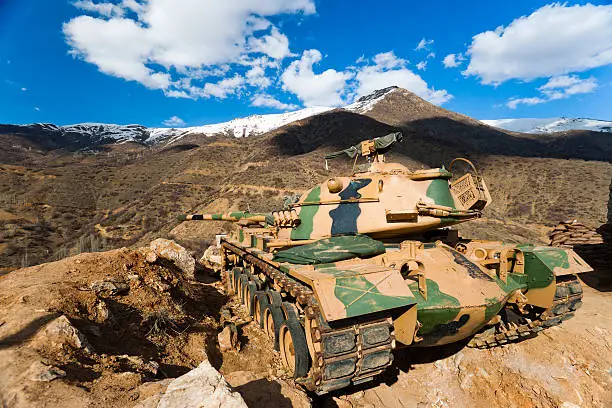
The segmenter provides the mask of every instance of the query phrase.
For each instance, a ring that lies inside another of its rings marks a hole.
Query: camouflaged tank
[[[270,213],[235,212],[224,214],[189,215],[184,219],[233,221],[238,223],[235,233],[219,237],[217,256],[208,257],[221,271],[228,293],[238,297],[280,352],[284,365],[304,387],[319,394],[371,380],[393,364],[393,350],[402,347],[428,347],[463,341],[472,347],[487,348],[529,337],[570,317],[581,304],[582,290],[575,274],[592,270],[576,253],[569,249],[462,239],[449,226],[480,217],[482,211],[491,200],[485,183],[468,160],[457,159],[451,163],[450,170],[459,161],[466,162],[472,170],[458,178],[444,168],[412,171],[400,164],[384,162],[384,153],[402,138],[398,132],[325,156],[329,159],[345,154],[356,160],[362,158],[366,165],[354,166],[354,174],[346,177],[334,177],[305,192],[298,201],[281,210]]]

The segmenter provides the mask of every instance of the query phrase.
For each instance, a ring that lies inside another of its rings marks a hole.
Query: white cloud
[[[265,89],[271,85],[271,81],[266,75],[265,68],[261,66],[255,66],[248,71],[247,70],[246,77],[247,84],[257,87],[261,89]]]
[[[538,88],[538,90],[549,96],[552,99],[559,99],[562,97],[568,97],[572,95],[588,93],[592,92],[598,87],[597,80],[593,77],[582,79],[575,75],[562,75],[560,76],[550,78],[546,84]]]
[[[555,3],[542,7],[531,14],[514,20],[506,27],[499,27],[494,31],[488,31],[475,35],[467,53],[471,59],[464,74],[478,76],[483,84],[498,84],[511,79],[528,80],[585,71],[597,67],[612,64],[612,5],[595,6],[590,4],[569,6],[565,4]]]
[[[40,108],[38,107],[34,107],[35,112],[36,111],[40,111]]]
[[[285,14],[311,14],[315,12],[314,0],[209,1],[191,0],[124,0],[120,3],[84,1],[77,1],[74,5],[86,12],[96,14],[79,16],[64,24],[63,30],[73,55],[97,66],[101,72],[128,80],[139,82],[149,88],[163,90],[169,96],[193,98],[229,94],[217,87],[218,83],[201,84],[193,83],[199,81],[207,74],[225,66],[238,66],[253,59],[253,55],[263,54],[274,60],[280,60],[290,55],[288,39],[268,18]]]
[[[251,100],[251,106],[262,107],[268,107],[276,109],[285,111],[290,110],[294,110],[298,108],[298,106],[293,104],[287,104],[280,101],[269,95],[265,94],[256,94]]]
[[[434,40],[428,40],[424,38],[422,38],[415,49],[416,50],[429,50],[430,44],[431,46],[434,42]]]
[[[111,3],[95,3],[90,0],[85,1],[81,0],[73,3],[74,6],[82,10],[99,14],[107,17],[116,16],[120,17],[124,15],[124,8],[120,5],[115,4]]]
[[[347,82],[352,76],[352,74],[329,69],[319,74],[315,74],[313,70],[313,65],[319,63],[323,57],[317,49],[305,50],[300,59],[292,62],[283,73],[281,77],[283,89],[293,93],[307,106],[336,106],[340,105],[344,102],[342,96]]]
[[[547,102],[547,100],[537,97],[533,97],[529,98],[514,98],[509,100],[506,105],[511,109],[516,109],[519,104],[534,105],[543,103]]]
[[[379,54],[373,58],[373,64],[368,65],[358,68],[356,75],[356,90],[355,92],[357,97],[368,94],[376,90],[395,85],[404,88],[433,103],[439,105],[445,103],[453,97],[445,90],[436,90],[428,85],[424,79],[406,67],[407,61],[396,56],[392,53]],[[385,55],[384,64],[376,63],[381,61],[380,55]]]
[[[426,70],[427,65],[427,61],[422,61],[416,64],[416,68],[419,70]]]
[[[28,89],[25,87],[23,87],[22,86],[21,91],[26,92]]]
[[[435,52],[431,52],[429,53],[428,54],[426,58],[428,59],[431,58],[435,58],[436,56]]]
[[[561,75],[549,79],[547,83],[537,88],[542,95],[538,97],[522,98],[512,98],[505,104],[511,109],[516,109],[519,104],[533,105],[540,104],[555,100],[566,99],[574,95],[590,93],[594,91],[598,86],[596,79],[592,77],[583,79],[575,75]]]
[[[136,22],[129,19],[115,18],[108,20],[99,19],[88,16],[80,16],[64,25],[64,31],[72,48],[73,55],[80,57],[87,61],[96,65],[104,73],[129,80],[137,81],[149,88],[156,89],[168,89],[172,79],[168,73],[155,71],[145,65],[151,52],[146,30]]]
[[[374,64],[382,69],[387,69],[402,68],[406,67],[409,61],[401,58],[399,58],[395,55],[393,51],[388,52],[380,53],[374,56],[373,60]]]
[[[281,60],[292,55],[289,49],[289,39],[275,27],[273,27],[270,35],[267,35],[260,38],[251,37],[249,40],[249,45],[252,52],[260,52],[271,57],[272,59]]]
[[[443,64],[445,68],[453,68],[458,66],[461,65],[465,58],[461,53],[457,54],[450,54],[446,56],[443,60]]]
[[[185,121],[179,117],[177,116],[172,116],[172,117],[162,122],[163,125],[169,127],[182,127],[185,125]]]
[[[216,83],[206,83],[201,93],[201,96],[208,97],[215,97],[221,99],[225,99],[228,95],[237,94],[244,85],[246,81],[242,76],[237,74],[232,77],[224,79]]]

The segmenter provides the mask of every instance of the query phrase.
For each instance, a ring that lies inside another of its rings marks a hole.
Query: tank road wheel
[[[263,311],[265,307],[269,304],[269,299],[267,293],[264,291],[256,291],[254,297],[253,302],[254,306],[254,310],[253,314],[254,319],[259,325],[261,329],[264,329],[264,322]]]
[[[238,285],[238,292],[239,298],[242,304],[246,306],[247,304],[246,297],[245,297],[248,284],[249,284],[249,277],[244,274],[240,277]]]
[[[234,294],[238,294],[239,293],[238,288],[238,281],[241,274],[243,270],[242,268],[236,267],[236,269],[235,267],[230,275],[232,287]]]
[[[293,319],[297,321],[298,319],[298,313],[297,308],[291,303],[287,302],[283,302],[282,301],[281,306],[285,320]]]
[[[264,319],[264,329],[270,338],[274,339],[274,349],[279,352],[279,331],[280,327],[284,321],[284,316],[281,307],[278,305],[273,304],[269,304],[265,306],[263,311]]]
[[[251,317],[254,317],[254,297],[257,290],[257,285],[251,281],[250,281],[245,288],[244,296],[245,298],[245,305]]]
[[[282,298],[280,293],[276,291],[270,290],[271,291],[267,291],[267,292],[269,296],[270,303],[273,304],[280,306],[282,303]]]
[[[310,359],[304,330],[300,323],[294,317],[290,317],[282,323],[279,329],[279,343],[282,362],[286,369],[296,378],[304,377],[308,374]]]

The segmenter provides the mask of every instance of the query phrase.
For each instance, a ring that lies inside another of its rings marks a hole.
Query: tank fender
[[[592,271],[591,267],[571,249],[545,246],[539,246],[527,245],[516,247],[523,252],[525,261],[524,272],[528,277],[526,282],[528,289],[526,295],[528,303],[539,307],[548,308],[552,306],[554,299],[556,284],[556,278],[561,276]]]
[[[416,299],[406,284],[400,272],[394,269],[372,265],[348,265],[342,266],[330,264],[316,266],[310,273],[316,298],[320,304],[322,313],[327,322],[332,322],[374,314],[384,314],[394,318],[394,328],[397,340],[404,344],[410,344],[413,340],[416,329]]]

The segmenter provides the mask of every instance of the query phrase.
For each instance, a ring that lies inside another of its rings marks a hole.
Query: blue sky
[[[274,113],[309,106],[341,106],[374,89],[392,85],[400,85],[441,106],[480,119],[569,116],[612,119],[612,7],[608,1],[554,3],[530,0],[506,2],[478,1],[471,2],[384,0],[378,2],[350,0],[237,0],[215,1],[193,0],[47,0],[0,0],[0,123],[53,122],[61,125],[81,122],[138,123],[150,126],[208,124],[257,113]]]

